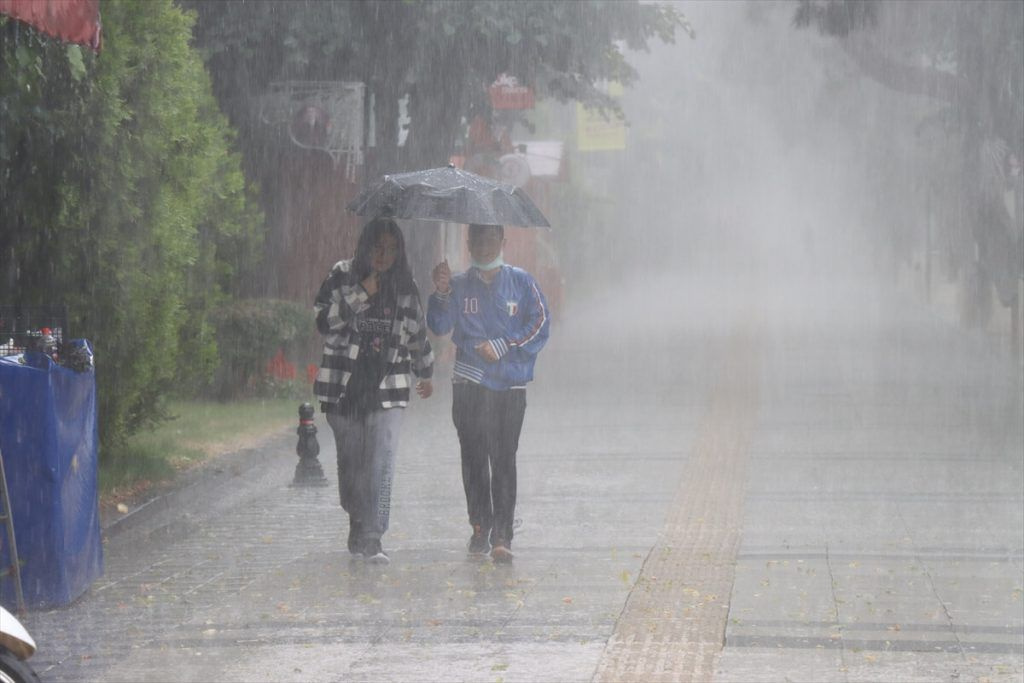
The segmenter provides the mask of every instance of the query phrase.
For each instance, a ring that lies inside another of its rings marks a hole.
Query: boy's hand
[[[443,294],[448,294],[450,290],[451,271],[446,259],[433,268],[432,275],[433,282],[438,293]]]
[[[474,347],[478,354],[482,356],[486,362],[494,363],[498,361],[499,359],[492,346],[489,341],[484,341]]]

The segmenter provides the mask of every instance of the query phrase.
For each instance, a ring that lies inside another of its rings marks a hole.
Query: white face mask
[[[503,253],[499,252],[496,258],[489,263],[483,264],[471,259],[471,265],[476,268],[483,271],[487,271],[504,265],[503,257]]]

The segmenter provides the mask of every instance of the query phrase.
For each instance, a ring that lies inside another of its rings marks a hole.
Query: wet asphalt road
[[[337,503],[330,430],[318,415],[323,464],[332,485],[324,489],[292,490],[295,436],[287,432],[259,449],[225,458],[205,477],[130,516],[108,534],[105,574],[82,599],[68,609],[31,613],[25,621],[41,647],[34,662],[46,681],[166,681],[454,681],[716,680],[721,681],[1020,681],[1024,667],[1024,482],[1020,367],[979,334],[955,331],[889,291],[832,281],[825,297],[802,286],[728,297],[639,297],[624,288],[580,306],[560,322],[531,387],[520,453],[517,558],[509,568],[466,558],[468,533],[445,368],[433,399],[417,402],[407,413],[394,488],[391,529],[384,541],[393,563],[380,569],[351,559],[345,549],[346,520]]]

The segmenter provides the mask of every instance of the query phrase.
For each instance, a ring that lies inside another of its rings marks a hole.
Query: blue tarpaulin
[[[102,572],[102,547],[99,523],[97,479],[98,442],[95,375],[93,371],[77,372],[57,364],[43,353],[26,352],[23,363],[16,357],[0,357],[0,446],[7,477],[26,604],[35,608],[65,606],[80,596]],[[14,584],[9,578],[0,580],[0,599],[7,607],[15,604]],[[11,566],[8,546],[4,542],[0,557],[3,566]],[[71,344],[88,344],[77,340]]]

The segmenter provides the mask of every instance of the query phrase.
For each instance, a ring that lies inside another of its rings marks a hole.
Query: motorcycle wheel
[[[19,660],[12,654],[6,651],[0,651],[0,683],[40,683],[39,677],[27,663]]]

